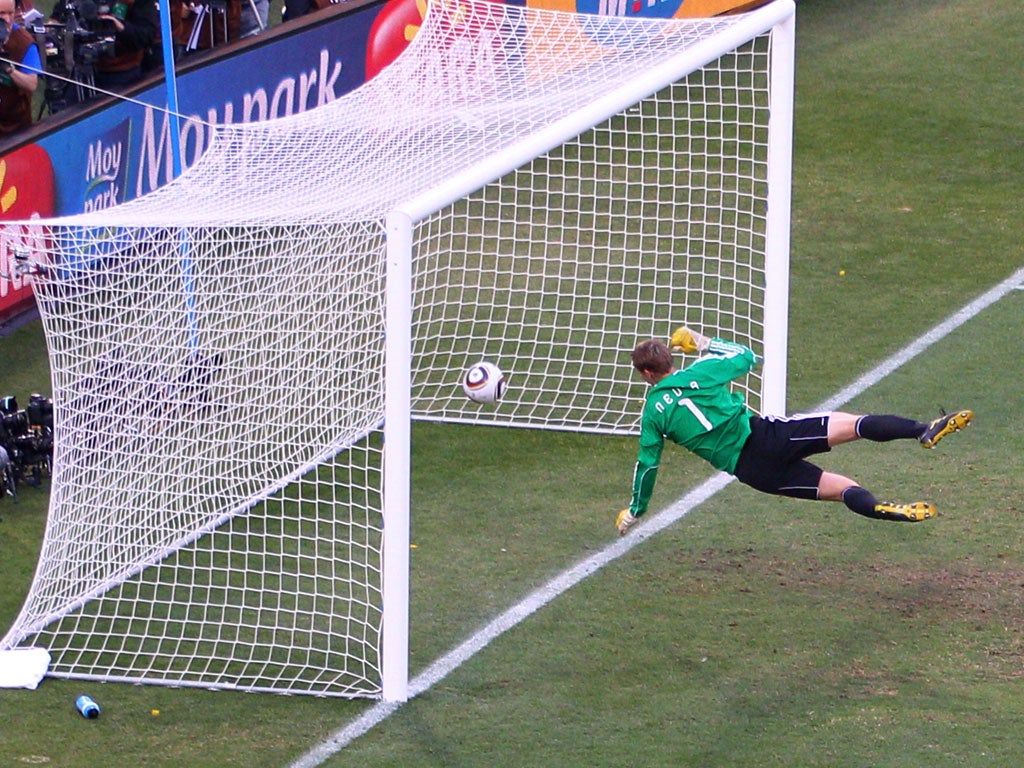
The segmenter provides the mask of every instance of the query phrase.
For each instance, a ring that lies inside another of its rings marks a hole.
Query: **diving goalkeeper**
[[[855,415],[836,411],[784,418],[756,416],[745,404],[742,394],[730,390],[730,382],[748,373],[759,363],[753,351],[741,344],[707,337],[681,326],[672,335],[670,345],[688,354],[699,353],[699,359],[681,370],[675,369],[671,347],[659,341],[643,341],[631,353],[633,367],[651,387],[643,410],[631,505],[618,514],[616,525],[620,535],[624,535],[646,511],[653,491],[665,439],[677,443],[753,488],[766,493],[811,500],[842,501],[851,511],[875,519],[916,522],[935,516],[936,510],[929,502],[883,503],[852,479],[822,469],[807,460],[808,456],[828,452],[834,446],[861,438],[879,442],[901,439],[916,439],[925,448],[933,448],[943,437],[967,426],[973,418],[971,410],[961,410],[926,423],[895,415]]]

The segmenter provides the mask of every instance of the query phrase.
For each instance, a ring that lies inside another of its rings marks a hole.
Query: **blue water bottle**
[[[90,719],[94,719],[98,717],[100,713],[100,708],[92,698],[87,695],[81,695],[75,700],[76,707],[83,717]]]

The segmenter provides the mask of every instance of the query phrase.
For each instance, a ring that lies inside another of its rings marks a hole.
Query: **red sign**
[[[36,145],[26,145],[0,159],[0,221],[27,220],[53,216],[55,207],[55,189],[53,168],[47,151]],[[23,227],[13,228],[7,225],[0,232],[0,320],[21,310],[32,302],[31,276],[17,274],[15,254],[19,245],[29,242],[38,243],[41,232],[39,227]]]

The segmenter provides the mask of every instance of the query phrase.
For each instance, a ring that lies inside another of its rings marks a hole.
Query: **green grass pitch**
[[[933,500],[941,516],[916,526],[860,519],[840,506],[763,497],[734,484],[660,534],[562,595],[324,763],[329,768],[377,766],[427,767],[734,766],[1011,766],[1024,762],[1019,730],[1024,627],[1020,391],[1024,291],[1013,291],[915,360],[857,397],[848,409],[932,417],[941,408],[973,407],[977,422],[929,452],[908,443],[845,445],[822,462],[858,479],[882,497]],[[1024,265],[1020,193],[1024,162],[1021,143],[1024,17],[1014,0],[800,0],[798,30],[789,407],[809,410]],[[633,439],[419,424],[414,431],[412,670],[414,675],[536,587],[612,541],[615,512],[626,503],[635,448]],[[0,766],[286,766],[373,705],[368,702],[45,680],[37,691],[0,690]],[[0,626],[11,624],[31,578],[44,526],[45,494],[27,488],[17,505],[0,499]],[[0,340],[0,390],[23,397],[49,386],[38,323]],[[699,461],[669,448],[654,506],[666,505],[710,475]],[[73,699],[84,691],[100,702],[104,715],[88,722],[74,711]]]

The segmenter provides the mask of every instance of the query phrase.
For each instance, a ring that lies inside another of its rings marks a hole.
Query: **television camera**
[[[51,115],[71,104],[87,100],[95,95],[95,65],[100,59],[114,55],[116,26],[106,16],[113,16],[123,21],[126,14],[126,6],[121,2],[111,5],[93,0],[64,0],[55,10],[56,20],[44,23],[35,23],[32,28],[41,53],[45,53],[44,68],[47,75],[54,75],[45,79],[44,101]]]
[[[50,398],[37,393],[32,393],[27,408],[19,409],[15,396],[0,397],[0,497],[6,494],[16,498],[18,483],[40,486],[43,478],[50,475],[53,455],[53,403]]]

